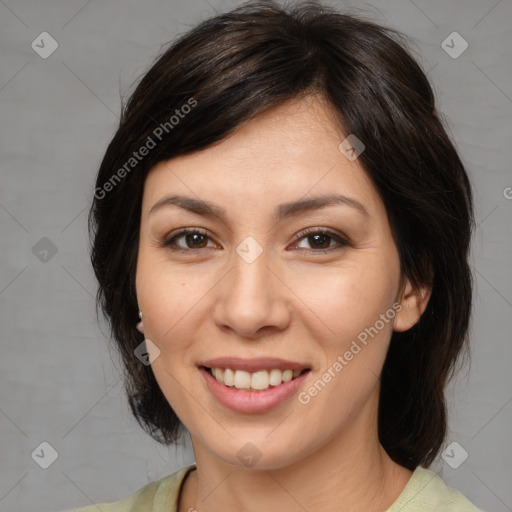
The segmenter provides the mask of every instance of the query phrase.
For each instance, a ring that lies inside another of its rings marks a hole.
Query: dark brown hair
[[[394,332],[381,377],[378,434],[383,447],[394,461],[411,469],[431,464],[443,443],[448,425],[444,390],[467,339],[472,300],[472,277],[468,263],[470,240],[474,225],[471,187],[463,165],[438,115],[431,86],[399,33],[316,2],[293,3],[288,6],[269,1],[245,3],[234,10],[208,19],[179,38],[160,56],[141,80],[122,111],[120,124],[106,151],[97,177],[96,190],[89,217],[93,267],[99,283],[98,303],[105,315],[125,367],[125,387],[133,414],[154,439],[164,444],[177,442],[182,425],[156,382],[150,366],[143,365],[133,353],[144,337],[135,329],[138,311],[135,282],[143,184],[150,169],[161,161],[205,148],[222,140],[257,115],[288,100],[315,93],[326,100],[339,124],[340,134],[355,134],[366,146],[359,159],[385,204],[400,259],[402,275],[408,277],[415,287],[428,286],[433,290],[426,311],[414,327],[403,333]],[[151,140],[154,144],[143,158],[139,150]],[[140,158],[131,160],[135,151]]]

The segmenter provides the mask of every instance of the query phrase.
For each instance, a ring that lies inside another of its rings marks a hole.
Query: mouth
[[[218,382],[231,389],[243,392],[263,392],[281,386],[282,384],[290,382],[309,372],[310,368],[298,369],[293,369],[289,368],[285,369],[278,368],[274,368],[267,370],[260,370],[252,372],[240,369],[232,368],[200,366],[201,368],[211,375]]]
[[[290,399],[307,383],[313,367],[306,363],[273,357],[242,358],[230,356],[205,360],[197,363],[198,370],[203,375],[206,388],[215,399],[222,405],[239,413],[248,414],[263,414],[281,406],[291,405]]]

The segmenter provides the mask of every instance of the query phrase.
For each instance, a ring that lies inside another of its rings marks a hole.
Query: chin
[[[210,445],[210,449],[223,462],[238,469],[256,470],[276,470],[288,467],[296,463],[313,452],[315,448],[311,444],[309,450],[298,449],[299,442],[304,443],[304,438],[297,433],[297,439],[290,435],[281,434],[272,438],[272,434],[268,435],[269,429],[266,428],[260,435],[243,435],[230,438],[229,443],[219,443],[218,438]]]

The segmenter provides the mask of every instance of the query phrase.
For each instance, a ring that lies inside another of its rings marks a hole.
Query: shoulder
[[[401,511],[414,512],[483,512],[474,505],[462,494],[458,491],[446,486],[442,479],[435,473],[422,467],[418,466],[413,473],[408,483],[398,498],[386,512],[397,512]]]
[[[119,501],[106,503],[99,503],[78,509],[74,509],[68,512],[98,512],[99,509],[103,512],[175,512],[178,498],[181,488],[187,474],[195,468],[195,465],[191,465],[173,474],[167,476],[157,481],[152,482]]]

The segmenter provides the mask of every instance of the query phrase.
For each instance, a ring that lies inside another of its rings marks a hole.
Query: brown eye
[[[302,247],[297,244],[297,248],[305,250],[312,253],[321,251],[325,253],[328,250],[332,250],[341,248],[350,244],[344,237],[328,229],[315,228],[311,230],[305,230],[298,234],[297,237],[300,241],[299,243],[306,242],[310,247]]]
[[[196,249],[202,249],[207,248],[207,244],[209,239],[205,231],[197,229],[192,229],[184,229],[168,237],[163,243],[164,246],[174,251],[188,251]],[[175,243],[181,239],[185,240],[181,244]]]
[[[328,235],[324,234],[316,234],[309,236],[306,240],[315,248],[325,249],[329,247],[330,243],[333,239]]]

